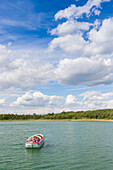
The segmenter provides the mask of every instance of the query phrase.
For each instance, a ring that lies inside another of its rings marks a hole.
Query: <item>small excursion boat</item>
[[[28,138],[26,144],[25,142],[25,147],[28,148],[39,148],[43,145],[44,141],[44,136],[41,134],[37,134]]]

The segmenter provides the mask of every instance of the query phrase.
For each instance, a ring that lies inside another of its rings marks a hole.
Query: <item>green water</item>
[[[81,122],[61,121],[57,122],[57,121],[53,122],[49,121],[16,121],[12,122],[8,121],[0,121],[0,170],[11,170],[15,169],[26,170],[42,169],[51,170],[75,170],[73,169],[82,170],[105,170],[103,169],[112,170],[113,168],[113,122]],[[46,139],[45,143],[42,148],[38,149],[26,149],[24,144],[27,138],[36,133],[41,133],[45,135]]]

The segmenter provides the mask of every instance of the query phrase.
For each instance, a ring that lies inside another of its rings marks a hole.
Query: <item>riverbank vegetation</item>
[[[49,113],[44,115],[40,115],[36,114],[35,113],[31,115],[32,114],[25,114],[27,115],[21,114],[23,115],[15,114],[0,114],[0,120],[54,120],[71,119],[102,119],[111,120],[109,119],[113,120],[113,109],[101,109],[103,110],[83,111],[76,111],[78,112],[70,111],[66,112],[64,111],[60,113],[54,114],[56,113]]]

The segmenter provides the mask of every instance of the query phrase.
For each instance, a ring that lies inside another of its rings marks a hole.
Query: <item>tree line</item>
[[[23,114],[22,115],[18,114],[0,114],[0,120],[34,120],[38,119],[36,120],[44,119],[42,120],[46,119],[53,120],[60,119],[58,120],[67,119],[113,119],[113,109],[103,109],[99,110],[94,110],[90,111],[92,110],[86,111],[76,111],[78,112],[70,111],[66,112],[64,111],[60,113],[54,114],[56,113],[50,113],[43,115],[40,114],[40,115],[33,113],[35,114],[25,114],[27,115]]]

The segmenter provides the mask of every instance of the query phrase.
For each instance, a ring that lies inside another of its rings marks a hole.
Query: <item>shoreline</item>
[[[33,119],[28,119],[30,120],[0,120],[1,121],[74,121],[72,122],[77,121],[81,121],[88,122],[86,121],[91,122],[113,122],[113,120],[111,119],[106,120],[108,119],[35,119],[37,120]]]

